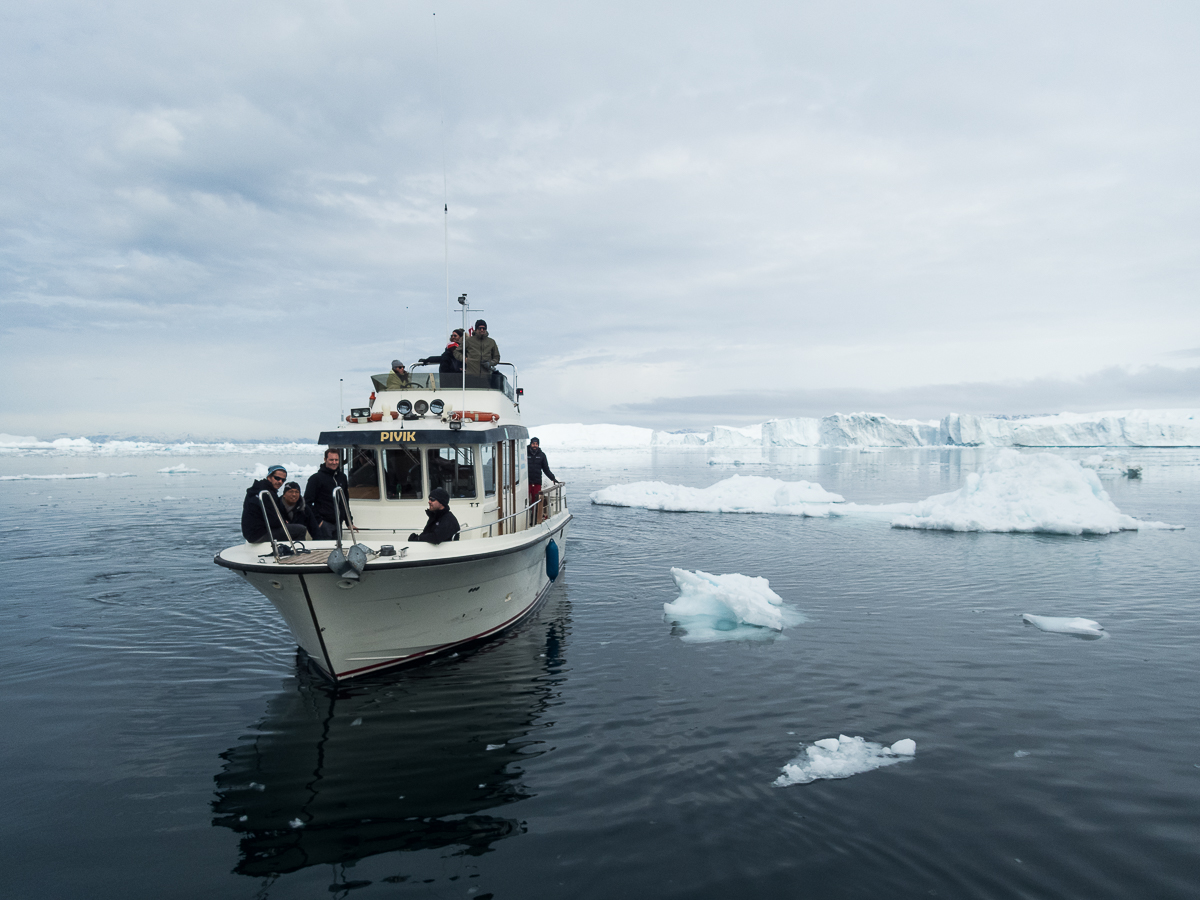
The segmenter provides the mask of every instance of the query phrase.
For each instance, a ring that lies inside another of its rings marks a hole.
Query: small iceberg
[[[157,474],[198,474],[198,469],[179,464],[174,466],[165,467],[157,470]]]
[[[1180,527],[1158,522],[1142,521],[1121,513],[1101,485],[1095,470],[1048,453],[1021,454],[1014,450],[1003,450],[998,457],[978,472],[969,474],[966,485],[956,491],[930,497],[913,505],[909,514],[895,517],[892,527],[970,532],[1030,532],[1074,535],[1085,534],[1107,534],[1125,530],[1176,529]]]
[[[1040,616],[1029,614],[1023,614],[1022,618],[1024,622],[1046,632],[1066,634],[1092,640],[1109,638],[1109,635],[1098,622],[1080,617],[1060,617]]]
[[[590,497],[593,504],[680,512],[751,513],[822,517],[830,515],[831,505],[844,502],[843,496],[827,491],[818,484],[805,481],[788,481],[760,476],[734,475],[706,488],[696,488],[654,481],[610,486],[592,493]]]
[[[782,598],[771,590],[767,579],[737,573],[714,575],[706,572],[672,568],[670,572],[681,594],[675,601],[664,604],[664,619],[685,629],[681,639],[687,642],[705,642],[773,639],[787,626],[805,621],[804,615],[783,606]]]
[[[912,739],[901,739],[889,746],[865,740],[862,736],[849,737],[843,734],[836,738],[828,738],[816,741],[782,768],[782,773],[772,784],[776,787],[785,787],[797,784],[804,784],[823,779],[840,779],[911,759],[915,756],[916,744]]]

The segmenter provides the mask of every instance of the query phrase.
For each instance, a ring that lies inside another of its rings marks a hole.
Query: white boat
[[[233,546],[216,555],[215,563],[238,572],[279,610],[300,646],[320,669],[337,681],[420,660],[497,634],[521,621],[538,605],[565,560],[565,541],[570,515],[561,483],[546,490],[536,505],[528,504],[527,430],[521,423],[515,367],[511,379],[498,371],[487,377],[414,372],[405,390],[384,390],[386,376],[376,376],[370,407],[356,408],[336,430],[320,433],[319,443],[341,451],[350,494],[336,499],[347,504],[353,524],[335,541],[271,542]],[[439,544],[407,541],[426,524],[427,497],[434,486],[446,488],[461,529],[457,539]],[[261,497],[269,522],[277,523],[273,496]]]

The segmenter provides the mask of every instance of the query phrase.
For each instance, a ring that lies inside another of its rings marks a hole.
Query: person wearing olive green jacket
[[[481,319],[476,322],[472,334],[466,338],[461,349],[454,352],[454,358],[462,362],[464,350],[466,355],[464,370],[466,374],[490,376],[500,360],[500,354],[496,343],[488,334],[486,322]]]

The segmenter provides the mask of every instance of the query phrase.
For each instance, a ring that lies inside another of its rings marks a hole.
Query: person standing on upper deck
[[[448,344],[440,355],[423,358],[418,361],[423,365],[430,365],[436,362],[439,364],[439,374],[448,374],[461,373],[463,369],[461,362],[457,361],[455,357],[461,346],[463,333],[462,329],[455,329],[451,334]]]
[[[542,489],[543,473],[547,476],[556,484],[560,483],[549,469],[548,461],[544,453],[540,448],[540,443],[538,437],[532,437],[528,446],[527,454],[529,485],[529,495],[531,504],[537,499]]]
[[[462,349],[454,352],[455,360],[464,360],[465,353],[464,370],[466,374],[490,376],[500,361],[500,355],[496,342],[488,335],[487,324],[484,320],[478,319],[470,336],[466,336]]]
[[[335,487],[341,487],[344,496],[348,501],[349,491],[346,475],[340,471],[341,453],[336,449],[327,449],[324,458],[324,464],[308,479],[303,497],[316,519],[319,533],[313,534],[315,539],[330,540],[335,539],[337,515],[333,494]],[[341,509],[341,519],[348,524],[345,511]]]

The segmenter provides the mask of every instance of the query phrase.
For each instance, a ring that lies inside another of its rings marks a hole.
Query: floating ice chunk
[[[299,818],[295,818],[289,822],[289,826],[294,829],[299,829],[304,827],[305,823]]]
[[[351,727],[363,725],[363,720],[360,716],[351,722]]]
[[[1037,532],[1067,534],[1105,534],[1125,530],[1177,528],[1163,523],[1140,521],[1121,513],[1103,489],[1094,471],[1084,468],[1078,463],[1046,453],[1022,454],[1014,450],[1002,450],[998,457],[978,472],[970,474],[964,487],[957,491],[933,496],[913,505],[910,514],[897,516],[892,522],[893,527],[961,531],[1010,532]]]
[[[1026,757],[1030,755],[1029,751],[1019,750],[1016,750],[1013,755],[1016,758],[1022,758]]]
[[[77,480],[136,477],[131,473],[109,473],[100,472],[96,473],[74,473],[38,474],[0,475],[0,481],[50,480]]]
[[[496,750],[501,748],[506,745],[502,743],[500,744],[487,744],[485,750],[490,751]]]
[[[167,467],[156,470],[160,474],[196,474],[200,470],[181,464],[173,466]]]
[[[716,575],[672,567],[671,574],[681,594],[675,601],[664,604],[664,618],[686,630],[681,639],[688,642],[773,639],[786,626],[804,622],[803,615],[782,605],[782,600],[769,586],[768,579],[735,573]]]
[[[816,741],[782,768],[782,774],[775,779],[773,786],[780,787],[808,783],[822,779],[840,779],[914,758],[916,746],[912,739],[902,739],[889,746],[866,740],[860,736],[850,737],[843,734],[836,738],[829,738]]]
[[[844,502],[844,497],[827,491],[818,484],[805,481],[789,482],[767,477],[734,475],[706,488],[695,488],[661,482],[640,482],[623,485],[614,485],[592,493],[590,497],[594,504],[686,512],[769,513],[791,515],[828,516],[831,504]]]
[[[1054,617],[1023,614],[1022,619],[1027,623],[1033,625],[1042,631],[1074,635],[1093,639],[1108,638],[1108,634],[1098,622],[1080,617]]]

